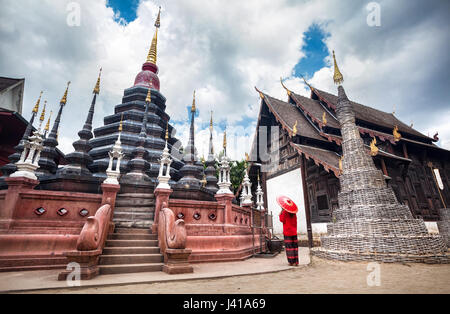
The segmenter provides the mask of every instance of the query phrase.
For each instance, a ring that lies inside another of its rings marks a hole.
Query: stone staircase
[[[154,194],[147,193],[143,194],[135,193],[124,193],[117,195],[114,213],[113,221],[116,227],[123,228],[149,228],[153,224],[155,207],[155,201]]]
[[[133,228],[117,228],[116,226],[114,233],[108,235],[105,247],[99,261],[100,274],[111,274],[130,273],[145,272],[162,271],[163,263],[164,258],[159,249],[157,235],[151,233],[150,228],[143,229]]]

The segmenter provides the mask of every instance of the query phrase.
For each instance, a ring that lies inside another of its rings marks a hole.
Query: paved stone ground
[[[313,257],[310,265],[270,274],[251,275],[213,279],[182,281],[91,288],[63,289],[47,291],[40,291],[37,293],[114,293],[179,294],[206,294],[210,293],[229,294],[235,293],[240,294],[267,293],[271,294],[284,293],[428,293],[450,293],[450,265],[404,264],[380,264],[380,286],[368,286],[367,279],[372,270],[367,271],[368,263],[351,262],[347,263],[330,261]],[[285,258],[283,252],[281,257]]]

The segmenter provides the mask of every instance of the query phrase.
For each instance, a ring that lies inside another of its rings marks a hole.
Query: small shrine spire
[[[194,112],[195,114],[196,110],[196,93],[194,89],[193,98],[193,104],[192,102],[191,112]]]
[[[71,83],[70,80],[67,84],[67,86],[64,94],[60,102],[60,104],[65,105],[67,101],[68,91],[69,87]]]
[[[169,123],[167,120],[166,131],[165,136],[166,144],[166,146],[169,139]]]
[[[32,113],[38,113],[39,108],[41,99],[43,92],[42,90],[40,93],[40,95],[37,101],[35,106],[32,111]]]
[[[51,110],[48,120],[44,129],[45,133],[44,131],[44,139],[46,138],[47,134],[50,129],[50,122],[52,115],[53,112]]]
[[[227,141],[227,133],[226,128],[224,131],[223,144],[224,152],[226,156]]]
[[[45,101],[44,104],[43,111],[42,109],[41,115],[39,121],[40,119],[39,129],[38,127],[38,132],[40,132],[42,125],[43,121],[45,120],[45,116],[47,101]]]
[[[159,7],[159,10],[157,18],[155,22],[155,32],[147,58],[147,62],[150,63],[155,64],[156,66],[157,58],[157,46],[158,34],[158,30],[160,27],[160,19],[161,7]]]
[[[334,77],[333,77],[335,84],[340,85],[342,84],[344,80],[343,76],[340,71],[337,64],[334,50],[333,50],[334,68]]]
[[[95,87],[93,91],[94,94],[98,95],[100,92],[100,86],[101,78],[102,68],[100,68],[99,74]]]

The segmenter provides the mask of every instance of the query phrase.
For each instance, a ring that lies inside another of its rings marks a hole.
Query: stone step
[[[145,206],[154,206],[155,204],[155,200],[151,199],[119,199],[121,200],[116,200],[116,206],[140,206],[138,207]]]
[[[114,231],[116,233],[135,234],[152,234],[152,233],[151,229],[145,228],[120,228],[116,227]]]
[[[158,245],[158,241],[156,240],[107,240],[105,246],[108,247],[143,247],[147,246],[148,247],[157,247]]]
[[[132,264],[110,265],[99,265],[100,273],[101,274],[113,274],[128,273],[147,272],[151,272],[162,271],[163,263],[148,263],[144,264]]]
[[[154,194],[150,193],[120,193],[122,194],[117,194],[117,198],[115,199],[123,199],[136,198],[153,199],[154,199]]]
[[[154,206],[145,206],[141,207],[131,206],[116,206],[115,208],[115,212],[142,212],[147,213],[156,211]]]
[[[125,255],[101,255],[99,263],[101,265],[120,265],[127,264],[129,265],[134,264],[157,263],[161,263],[165,260],[162,254],[127,254]]]
[[[153,220],[142,220],[122,219],[118,219],[114,218],[113,221],[114,222],[116,227],[125,228],[151,228],[153,224]]]
[[[157,240],[157,235],[155,234],[148,234],[128,233],[130,234],[124,233],[115,233],[113,234],[109,234],[108,236],[108,240]]]
[[[116,255],[135,254],[157,254],[161,253],[159,247],[105,247],[103,250],[103,254],[106,255]]]
[[[114,219],[119,219],[138,220],[152,220],[154,216],[154,213],[142,212],[127,212],[115,211],[114,214]]]

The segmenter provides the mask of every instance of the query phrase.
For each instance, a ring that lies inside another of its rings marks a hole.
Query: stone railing
[[[71,263],[77,263],[80,267],[80,279],[87,280],[94,278],[99,274],[98,262],[103,250],[110,228],[110,224],[112,213],[112,209],[109,204],[105,204],[96,212],[95,216],[88,217],[88,218],[78,238],[76,251],[65,252],[64,255],[66,256],[68,265]],[[68,275],[73,271],[69,269],[59,273],[58,280],[66,280]]]
[[[187,234],[184,220],[180,219],[176,220],[175,215],[171,209],[167,208],[167,203],[164,202],[160,211],[159,210],[158,229],[158,239],[161,252],[164,256],[164,262],[163,271],[169,274],[192,273],[194,268],[187,262],[193,250],[186,249]]]

